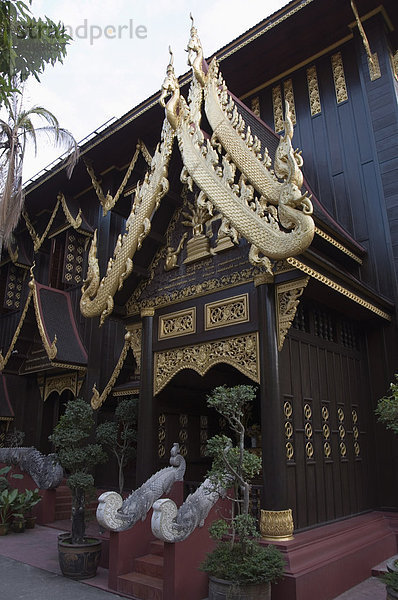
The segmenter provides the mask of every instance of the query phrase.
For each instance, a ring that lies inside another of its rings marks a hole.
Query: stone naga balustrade
[[[0,448],[0,462],[9,465],[17,466],[23,471],[29,474],[39,489],[50,489],[59,486],[63,478],[63,469],[58,462],[55,454],[43,455],[38,450],[33,447],[14,447],[10,448]]]
[[[169,493],[174,483],[178,481],[182,481],[185,473],[186,465],[185,460],[179,453],[179,444],[175,443],[171,449],[170,466],[160,470],[151,477],[140,487],[131,493],[130,496],[123,501],[122,497],[117,492],[109,491],[102,494],[98,499],[99,502],[96,515],[98,522],[103,529],[116,532],[124,531],[132,527],[139,519],[144,520],[148,512],[159,498],[164,494]]]

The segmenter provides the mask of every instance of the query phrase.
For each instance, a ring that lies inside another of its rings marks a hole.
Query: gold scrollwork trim
[[[58,376],[50,377],[46,378],[45,385],[43,401],[45,401],[52,392],[56,392],[61,396],[62,392],[68,389],[74,394],[76,394],[77,388],[77,373],[73,372]]]
[[[58,209],[60,205],[60,200],[58,199],[56,204],[51,215],[47,225],[42,235],[40,237],[37,233],[31,222],[27,213],[25,210],[22,213],[28,230],[33,242],[34,252],[38,251],[43,243],[51,227],[57,213]]]
[[[293,87],[293,83],[291,78],[288,79],[283,82],[284,90],[284,95],[285,101],[288,101],[289,103],[290,110],[291,114],[291,119],[294,126],[296,123],[296,115],[294,95]]]
[[[253,281],[257,274],[262,273],[261,269],[253,266],[218,278],[214,278],[207,280],[195,285],[190,285],[179,290],[152,298],[140,300],[133,295],[127,303],[127,314],[131,316],[142,313],[145,309],[154,311],[155,307],[158,308],[175,304],[187,299],[203,296],[211,293],[217,290],[222,290],[237,286],[244,282]]]
[[[260,101],[258,96],[256,96],[251,99],[251,109],[254,114],[258,117],[260,118]]]
[[[108,192],[105,197],[101,185],[101,181],[97,179],[93,168],[89,161],[85,161],[86,169],[91,179],[93,187],[102,206],[103,210],[103,215],[106,216],[107,212],[113,208],[119,199],[124,190],[137,161],[140,153],[142,154],[149,167],[153,158],[142,140],[138,140],[135,152],[131,160],[124,177],[114,197]]]
[[[282,94],[280,84],[272,88],[273,111],[274,119],[274,126],[275,132],[280,132],[284,130],[283,112]]]
[[[351,0],[351,6],[355,17],[359,32],[360,33],[367,57],[370,77],[371,81],[373,81],[381,77],[381,73],[378,58],[377,53],[372,53],[370,47],[369,42],[364,29],[357,10],[354,0]]]
[[[153,317],[155,313],[155,312],[154,308],[146,307],[148,308],[142,308],[140,312],[141,319],[142,318],[149,317]]]
[[[95,383],[92,389],[93,395],[91,399],[91,405],[94,410],[100,408],[105,401],[111,391],[122,368],[127,355],[128,350],[131,346],[131,333],[128,331],[125,335],[125,341],[120,355],[117,363],[109,380],[102,393],[100,394],[97,389]]]
[[[277,285],[276,290],[277,300],[276,304],[277,312],[278,346],[279,351],[282,349],[285,338],[289,330],[295,316],[299,302],[299,299],[308,283],[310,277],[307,277]]]
[[[331,56],[331,61],[335,88],[336,98],[338,104],[348,100],[348,96],[345,78],[344,69],[341,52],[339,51]]]
[[[137,367],[136,368],[136,374],[139,374],[141,370],[141,354],[142,332],[142,323],[135,323],[126,327],[127,331],[131,333],[130,344]]]
[[[235,296],[224,300],[220,300],[210,303],[205,304],[205,330],[208,330],[233,325],[240,323],[248,322],[250,320],[249,311],[249,303],[248,294],[246,293],[241,295]]]
[[[314,116],[321,113],[321,105],[317,74],[316,68],[315,64],[307,69],[307,80],[309,99],[310,105],[311,115]]]
[[[383,311],[374,305],[349,290],[348,290],[336,282],[306,265],[294,257],[292,257],[285,260],[292,266],[295,267],[331,288],[352,300],[372,312],[390,322],[392,318],[391,315]]]
[[[68,208],[64,194],[60,192],[57,197],[57,198],[60,202],[65,216],[68,222],[74,229],[78,229],[81,226],[82,222],[81,212],[82,212],[80,207],[79,211],[75,219],[73,217]]]
[[[320,237],[324,239],[332,245],[337,248],[357,262],[357,263],[362,264],[362,259],[349,250],[343,245],[336,240],[331,236],[317,227],[315,227],[315,233]]]
[[[12,339],[11,343],[7,352],[5,356],[2,355],[2,351],[0,351],[0,373],[4,369],[13,351],[15,345],[20,333],[23,324],[31,301],[33,293],[33,289],[30,289],[25,305],[20,318],[19,322]]]
[[[158,331],[158,340],[173,338],[196,333],[196,307],[192,307],[190,308],[159,316]]]
[[[252,333],[174,349],[156,352],[154,362],[154,395],[158,394],[171,380],[177,373],[185,369],[192,369],[202,376],[213,366],[220,363],[229,364],[256,382],[260,382],[258,333]]]

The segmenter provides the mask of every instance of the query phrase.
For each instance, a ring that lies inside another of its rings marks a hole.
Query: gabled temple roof
[[[80,338],[73,312],[70,297],[67,292],[48,287],[41,284],[36,283],[38,307],[45,334],[50,345],[56,336],[57,353],[52,362],[58,362],[85,365],[87,362],[87,353]]]
[[[4,355],[0,352],[0,368],[15,372],[25,373],[42,370],[47,370],[58,367],[84,369],[87,363],[87,352],[81,340],[73,312],[69,293],[37,283],[32,276],[29,286],[29,292],[17,326],[8,348],[4,348]],[[31,328],[34,319],[37,327]],[[40,337],[35,334],[38,330]],[[26,327],[29,321],[30,327]],[[23,342],[19,341],[22,336]],[[41,344],[37,341],[41,339]]]

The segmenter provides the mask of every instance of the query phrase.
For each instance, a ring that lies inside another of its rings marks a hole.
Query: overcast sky
[[[25,106],[40,105],[52,111],[57,117],[61,126],[71,131],[75,137],[79,141],[112,117],[118,118],[159,89],[162,83],[169,57],[168,46],[172,47],[175,58],[174,63],[177,75],[188,71],[186,49],[191,23],[188,15],[192,12],[204,50],[204,55],[208,56],[287,3],[287,0],[250,0],[246,3],[241,0],[107,0],[33,0],[32,11],[36,17],[47,15],[55,21],[61,20],[73,38],[63,65],[48,66],[39,83],[30,82],[25,93]],[[60,150],[42,144],[35,160],[30,154],[25,162],[24,180],[28,179],[60,154]]]

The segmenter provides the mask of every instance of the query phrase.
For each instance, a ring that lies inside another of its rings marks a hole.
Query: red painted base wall
[[[56,492],[54,488],[49,490],[39,490],[42,499],[33,509],[33,515],[37,517],[37,523],[41,525],[55,521],[55,508]],[[11,486],[22,492],[26,489],[34,490],[38,487],[31,477],[27,473],[22,471],[17,467],[13,467],[10,473],[20,474],[23,475],[23,479],[9,479]],[[0,463],[0,468],[7,466],[2,463]]]
[[[371,576],[371,568],[397,553],[398,515],[376,512],[371,513],[351,518],[296,534],[293,541],[276,544],[284,554],[287,562],[285,579],[272,587],[272,600],[307,600],[311,598],[318,600],[331,600],[345,591]]]

